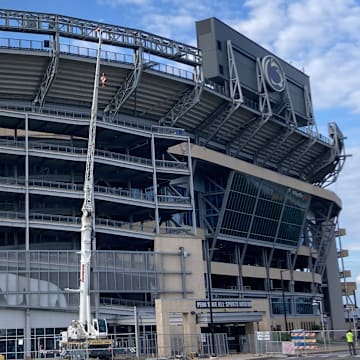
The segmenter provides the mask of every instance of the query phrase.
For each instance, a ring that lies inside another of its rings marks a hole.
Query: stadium
[[[329,123],[327,137],[319,133],[313,113],[309,76],[215,18],[196,22],[197,46],[192,46],[140,30],[53,14],[0,10],[0,187],[0,353],[21,359],[41,349],[58,350],[58,336],[79,314],[79,294],[66,290],[79,288],[79,254],[81,238],[81,208],[84,197],[84,181],[99,29],[103,45],[100,56],[103,79],[98,89],[93,194],[95,209],[92,243],[90,300],[94,316],[107,319],[109,331],[121,343],[121,334],[127,334],[126,347],[135,346],[138,354],[156,353],[160,356],[194,352],[210,350],[215,340],[229,352],[250,352],[253,346],[248,336],[256,331],[310,329],[321,322],[314,301],[321,305],[327,316],[327,329],[345,329],[336,244],[341,199],[326,187],[335,182],[345,160],[344,137],[336,123]],[[128,341],[135,332],[139,341]]]

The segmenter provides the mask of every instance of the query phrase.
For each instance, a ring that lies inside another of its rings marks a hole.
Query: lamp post
[[[321,322],[322,336],[324,340],[324,347],[326,350],[327,345],[326,344],[325,330],[324,317],[322,303],[322,301],[318,300],[313,300],[312,305],[313,306],[317,306],[319,305],[320,314]]]
[[[282,302],[283,306],[284,318],[286,332],[287,334],[289,330],[288,328],[287,315],[287,311],[285,297],[285,291],[283,281],[283,271],[288,271],[286,270],[280,270],[281,287],[282,289]]]

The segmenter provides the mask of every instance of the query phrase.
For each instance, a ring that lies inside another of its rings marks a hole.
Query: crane
[[[88,142],[86,164],[84,183],[84,199],[82,207],[81,228],[80,270],[80,284],[79,289],[66,289],[73,292],[79,292],[80,297],[79,304],[79,316],[78,320],[73,320],[67,331],[62,333],[62,337],[61,346],[63,350],[88,349],[93,349],[96,353],[97,357],[104,358],[109,358],[109,350],[111,346],[111,341],[108,336],[106,319],[91,319],[90,286],[91,246],[92,241],[94,216],[94,164],[97,114],[99,82],[101,81],[104,87],[106,80],[105,74],[103,73],[100,80],[100,63],[102,40],[102,30],[98,28],[95,30],[98,34],[98,46],[95,73],[90,122],[89,127]]]
[[[91,243],[93,231],[94,201],[94,196],[93,192],[94,184],[94,161],[95,149],[98,94],[100,74],[100,60],[102,40],[102,32],[100,28],[97,28],[98,36],[98,47],[94,83],[90,122],[89,127],[88,142],[86,164],[84,184],[84,199],[82,207],[81,228],[80,273],[80,285],[79,290],[80,294],[79,311],[79,321],[83,324],[87,324],[87,331],[89,336],[96,335],[92,326],[91,315],[90,292],[90,270],[91,248]]]

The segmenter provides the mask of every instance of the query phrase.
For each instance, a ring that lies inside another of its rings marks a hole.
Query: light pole
[[[327,345],[326,344],[325,330],[324,317],[322,303],[322,301],[318,300],[313,300],[312,305],[312,306],[316,306],[319,305],[320,315],[321,320],[322,336],[324,340],[324,347],[326,350]]]
[[[283,281],[283,271],[288,271],[286,270],[280,270],[281,287],[282,289],[282,300],[283,308],[284,318],[286,333],[288,333],[289,329],[288,330],[287,313],[285,297],[285,291]]]

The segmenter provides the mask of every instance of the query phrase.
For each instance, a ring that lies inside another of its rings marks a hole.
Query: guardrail
[[[141,233],[147,236],[151,236],[152,237],[156,235],[155,230],[155,224],[142,222],[131,223],[122,221],[100,218],[96,218],[95,225],[121,232],[122,231],[137,233]],[[80,231],[81,219],[80,217],[68,216],[52,214],[32,213],[29,216],[30,222],[39,222],[47,224],[74,226],[74,231]],[[162,226],[160,228],[160,234],[177,234],[187,236],[192,234],[192,228],[188,226],[173,227],[173,226]],[[25,227],[24,218],[25,220],[25,212],[6,211],[0,210],[0,222],[2,220],[19,221],[21,225]],[[101,232],[98,227],[97,231]]]
[[[107,123],[120,126],[127,128],[131,128],[144,131],[149,133],[149,135],[153,133],[155,134],[168,135],[182,137],[182,140],[188,138],[185,134],[185,130],[181,128],[153,125],[140,121],[126,119],[119,114],[115,119],[106,115],[97,115],[97,123]],[[77,119],[90,120],[90,113],[71,110],[58,109],[54,108],[44,107],[40,110],[40,108],[35,106],[23,106],[4,104],[0,104],[0,109],[10,111],[14,110],[19,112],[32,114],[53,116],[58,118],[73,119]]]
[[[44,41],[24,39],[5,38],[1,37],[0,40],[0,48],[19,50],[27,50],[50,53],[52,49],[47,46],[44,46]],[[144,60],[144,64],[151,64],[151,70],[192,81],[195,81],[195,73],[191,71],[165,63],[159,63],[158,57],[155,64],[149,55],[145,53]],[[60,54],[89,58],[96,58],[98,49],[89,47],[60,43]],[[129,54],[107,50],[101,50],[101,60],[110,63],[121,63],[130,65],[134,65],[134,56]]]
[[[58,144],[50,144],[30,141],[28,144],[30,150],[38,150],[46,152],[54,152],[62,154],[81,155],[85,157],[88,149]],[[114,160],[148,167],[149,169],[152,168],[152,160],[150,159],[113,152],[107,150],[95,149],[95,157],[111,160]],[[188,166],[186,162],[163,160],[155,160],[155,165],[158,170],[162,168],[188,170]],[[0,139],[0,146],[8,147],[23,148],[25,151],[25,141],[21,141],[9,139]]]

